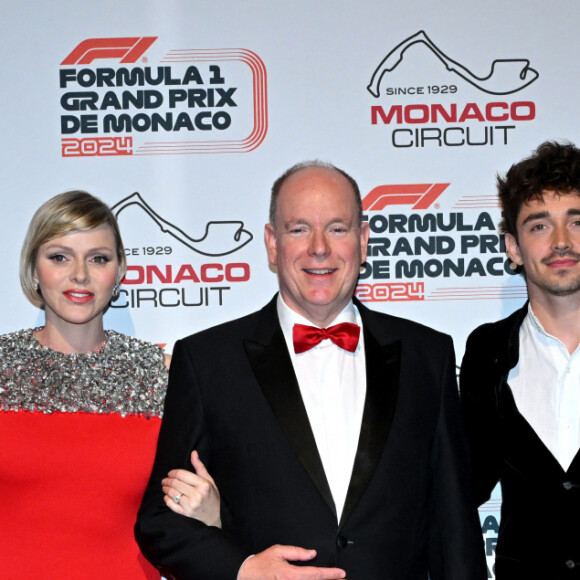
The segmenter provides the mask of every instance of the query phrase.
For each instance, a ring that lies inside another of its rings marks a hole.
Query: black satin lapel
[[[578,477],[580,474],[580,449],[579,449],[576,454],[571,463],[567,471],[568,474],[575,474],[575,477]],[[578,485],[580,484],[576,484],[574,485]]]
[[[244,341],[246,352],[253,370],[265,397],[284,433],[297,456],[332,511],[336,514],[336,509],[313,434],[288,352],[282,331],[278,328],[275,332],[270,343],[265,346],[249,340]]]
[[[538,465],[538,468],[544,471],[548,469],[553,470],[556,474],[560,475],[565,472],[556,458],[541,439],[534,429],[527,420],[520,412],[515,402],[513,392],[506,380],[503,380],[499,391],[498,406],[498,413],[502,420],[506,434],[506,438],[511,442],[516,444],[519,449],[526,449],[527,457],[533,458],[533,462]]]
[[[375,470],[385,446],[392,423],[398,394],[401,351],[401,342],[397,341],[382,347],[365,327],[364,334],[367,382],[365,402],[360,436],[351,479],[341,519],[341,524],[345,522],[348,516],[360,499],[370,480]]]

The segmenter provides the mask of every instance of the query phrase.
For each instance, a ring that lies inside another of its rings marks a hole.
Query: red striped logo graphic
[[[450,184],[448,183],[433,183],[429,184],[413,184],[383,185],[375,187],[362,201],[363,206],[363,210],[380,210],[390,205],[412,205],[414,209],[426,209],[431,206],[434,202]]]
[[[119,59],[119,63],[135,63],[155,41],[159,37],[120,37],[118,38],[103,38],[87,39],[78,44],[74,50],[62,61],[61,65],[68,65],[89,64],[98,59]]]

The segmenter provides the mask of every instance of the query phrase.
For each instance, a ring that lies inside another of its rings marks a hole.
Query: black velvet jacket
[[[503,580],[521,578],[528,580],[580,579],[580,452],[576,455],[568,470],[564,470],[518,410],[507,381],[510,370],[517,365],[519,354],[519,329],[527,313],[527,305],[502,321],[480,326],[468,338],[460,376],[461,403],[471,448],[476,498],[479,504],[486,502],[498,481],[501,485],[503,499],[501,520],[496,553],[496,579]]]

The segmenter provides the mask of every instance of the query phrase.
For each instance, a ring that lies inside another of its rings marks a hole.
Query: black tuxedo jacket
[[[461,401],[471,447],[476,499],[481,504],[487,500],[499,480],[501,484],[503,501],[501,521],[496,551],[496,579],[501,580],[517,579],[536,580],[580,579],[580,452],[567,471],[563,469],[518,410],[507,381],[510,370],[517,365],[519,354],[519,329],[527,313],[527,305],[502,321],[481,326],[469,336],[461,369]]]
[[[317,557],[309,565],[344,567],[348,580],[427,580],[428,570],[432,579],[475,580],[486,578],[481,531],[470,486],[466,444],[461,425],[451,338],[412,322],[371,311],[358,303],[364,327],[367,380],[367,391],[359,443],[347,499],[339,522],[277,315],[275,298],[261,311],[178,341],[174,350],[164,415],[153,472],[137,520],[136,536],[144,554],[152,562],[180,580],[234,580],[245,557],[279,543],[317,549]],[[163,503],[160,481],[172,467],[190,468],[189,455],[196,448],[221,492],[223,530],[208,526],[173,513]]]

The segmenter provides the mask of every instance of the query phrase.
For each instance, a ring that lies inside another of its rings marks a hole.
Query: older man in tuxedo
[[[486,577],[481,531],[471,492],[466,447],[460,421],[453,348],[451,338],[414,322],[371,311],[353,298],[359,270],[366,257],[369,228],[363,221],[358,185],[348,174],[330,165],[314,162],[291,167],[273,186],[269,222],[264,231],[270,264],[277,269],[280,291],[262,310],[176,342],[165,409],[153,473],[138,518],[136,534],[144,554],[165,572],[180,580],[336,579],[365,580],[478,580]],[[175,466],[187,467],[191,450],[198,449],[221,493],[221,529],[173,513],[164,505],[160,481]]]

